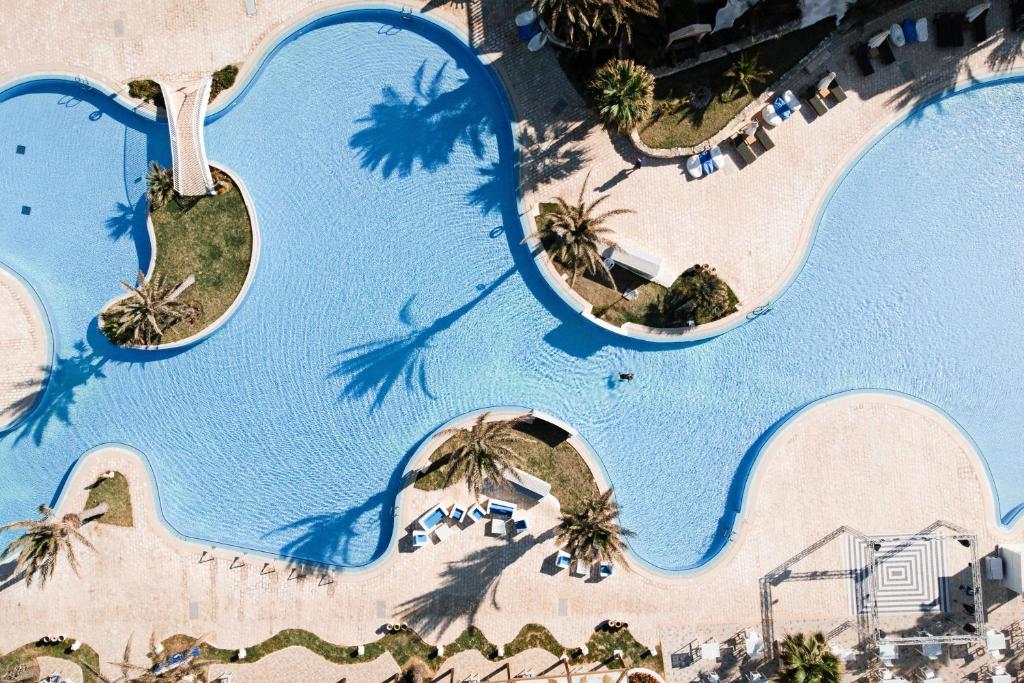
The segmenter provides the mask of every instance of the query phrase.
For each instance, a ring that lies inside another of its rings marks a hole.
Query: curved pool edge
[[[240,175],[226,165],[216,162],[210,161],[210,166],[229,175],[241,194],[249,220],[252,242],[249,266],[242,286],[229,307],[217,318],[204,328],[193,334],[177,341],[146,346],[125,346],[117,348],[125,350],[152,353],[185,349],[201,342],[215,334],[229,322],[247,297],[256,274],[261,252],[261,236],[252,196]],[[145,276],[147,280],[154,275],[158,246],[147,202],[147,231],[150,244],[151,257]],[[101,307],[98,317],[117,302],[127,298],[127,294],[112,298]]]
[[[50,381],[55,360],[56,348],[55,330],[51,320],[46,306],[40,294],[27,278],[7,263],[0,259],[0,278],[7,276],[16,284],[20,285],[31,301],[26,303],[34,308],[33,313],[38,316],[42,333],[45,337],[43,357],[43,365],[41,372],[40,388],[36,392],[33,404],[19,415],[5,424],[0,424],[0,437],[18,429],[43,405],[45,396],[50,389]]]
[[[362,565],[349,565],[313,560],[185,534],[172,524],[165,515],[159,481],[152,463],[144,452],[128,444],[109,442],[92,447],[74,461],[62,478],[51,501],[51,506],[63,512],[70,490],[92,483],[84,480],[88,464],[99,459],[101,470],[114,469],[102,459],[105,452],[113,449],[133,456],[145,470],[149,496],[146,509],[153,512],[156,533],[164,533],[173,541],[186,544],[185,553],[226,551],[323,571],[347,575],[371,575],[390,568],[392,561],[401,556],[399,541],[402,535],[402,521],[412,521],[415,513],[407,510],[406,492],[427,458],[446,436],[442,432],[468,423],[484,412],[513,416],[531,413],[570,432],[571,443],[588,465],[601,491],[613,485],[599,458],[584,437],[570,425],[546,413],[518,406],[494,406],[459,415],[438,427],[422,440],[409,459],[402,473],[403,487],[397,492],[393,507],[393,521],[385,552]],[[669,569],[653,564],[627,544],[629,570],[657,580],[681,580],[705,574],[731,561],[745,536],[745,518],[758,495],[775,446],[806,415],[836,402],[856,398],[907,405],[923,413],[960,442],[974,465],[984,472],[988,487],[981,486],[983,514],[1001,531],[1013,531],[1020,527],[1024,516],[1000,517],[998,492],[987,463],[974,441],[959,423],[938,406],[906,393],[882,389],[855,389],[841,392],[816,399],[787,414],[762,436],[743,478],[737,505],[730,512],[733,522],[729,531],[699,563],[686,567]],[[139,485],[130,479],[133,490]]]

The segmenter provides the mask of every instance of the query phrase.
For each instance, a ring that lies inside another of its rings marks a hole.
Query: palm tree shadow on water
[[[403,325],[412,328],[407,334],[370,341],[347,348],[338,354],[339,358],[329,377],[346,379],[338,400],[375,394],[371,412],[379,407],[397,382],[403,378],[409,392],[419,391],[430,398],[434,398],[429,388],[426,371],[426,354],[434,337],[448,329],[508,280],[517,271],[513,265],[487,286],[481,286],[477,294],[469,301],[424,327],[415,328],[410,312],[416,296],[408,298],[398,316]]]
[[[431,77],[427,73],[427,62],[423,60],[415,73],[413,81],[413,94],[407,98],[390,85],[382,88],[382,100],[371,106],[368,114],[357,121],[367,126],[350,137],[349,146],[358,152],[363,167],[370,170],[379,170],[386,179],[394,175],[409,177],[417,166],[429,172],[437,171],[447,164],[457,144],[467,144],[479,160],[485,157],[484,138],[492,133],[495,123],[488,107],[476,106],[475,79],[463,78],[453,89],[445,90],[450,61],[443,63]]]

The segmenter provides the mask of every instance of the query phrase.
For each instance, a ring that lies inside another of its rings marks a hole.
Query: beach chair
[[[975,43],[980,43],[988,38],[987,22],[987,18],[991,5],[988,1],[974,6],[965,12],[965,19],[970,27],[972,33],[972,37]]]
[[[928,21],[926,17],[921,17],[915,22],[915,26],[918,42],[928,42],[929,34],[928,25]]]
[[[751,146],[752,137],[743,132],[739,132],[733,140],[733,144],[737,152],[743,160],[745,164],[750,164],[756,161],[756,155]]]
[[[773,141],[765,128],[761,126],[758,126],[754,134],[756,139],[762,146],[765,151],[772,149],[775,145]]]
[[[962,18],[959,14],[945,12],[935,14],[934,20],[936,32],[936,43],[939,48],[958,48],[963,46],[964,42],[962,24]]]
[[[842,87],[835,78],[834,78],[828,88],[828,92],[833,98],[837,104],[847,100],[847,95]]]
[[[474,503],[468,511],[466,517],[467,521],[471,523],[479,521],[486,517],[486,512],[478,503]]]
[[[812,87],[805,94],[805,98],[810,106],[817,116],[821,117],[828,113],[828,109],[818,90]]]
[[[559,550],[556,555],[554,564],[556,568],[560,570],[569,568],[571,561],[571,557],[569,553],[564,550]]]
[[[875,71],[871,60],[870,49],[866,43],[861,43],[853,47],[852,53],[863,77],[871,76]]]

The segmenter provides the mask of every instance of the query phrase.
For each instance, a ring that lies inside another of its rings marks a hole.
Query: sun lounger
[[[807,99],[808,103],[817,116],[824,116],[829,111],[824,101],[817,90],[812,88],[806,92],[805,97]]]
[[[1011,0],[1011,24],[1010,26],[1011,30],[1020,31],[1024,31],[1024,0]]]
[[[464,506],[456,504],[451,507],[448,513],[448,516],[457,523],[462,523],[466,516],[466,509]]]
[[[953,13],[939,13],[935,15],[936,42],[939,48],[955,48],[962,47],[964,43],[962,24],[962,19],[960,15]]]
[[[559,550],[556,555],[555,562],[555,567],[558,569],[565,569],[569,567],[571,562],[571,557],[569,553],[563,550]]]
[[[841,86],[836,79],[833,79],[832,84],[828,87],[828,91],[837,104],[846,100],[847,96],[844,89]]]
[[[428,534],[425,532],[420,530],[416,530],[412,532],[412,544],[414,548],[422,547],[428,544],[429,540]]]
[[[867,77],[873,74],[875,70],[871,61],[870,49],[866,43],[862,43],[854,47],[853,54],[856,62],[863,76]]]
[[[467,512],[466,518],[468,522],[472,523],[484,519],[486,515],[485,511],[478,503],[474,503]]]
[[[451,528],[446,525],[442,524],[434,528],[434,533],[436,537],[438,542],[440,543],[446,540],[452,535]]]
[[[711,147],[711,149],[689,157],[686,162],[686,167],[688,172],[692,178],[697,179],[709,175],[722,167],[721,149],[717,146]]]
[[[756,161],[756,155],[751,146],[752,137],[742,132],[733,139],[733,143],[735,148],[745,164],[750,164]]]
[[[418,519],[418,524],[425,532],[429,533],[442,523],[447,515],[447,509],[439,504],[434,507]]]
[[[760,144],[761,144],[765,151],[767,151],[773,148],[775,144],[764,127],[758,126],[755,132],[755,137]]]
[[[487,510],[488,514],[492,517],[511,518],[517,510],[517,505],[513,503],[492,498],[488,500]]]
[[[893,23],[890,28],[890,34],[889,39],[893,46],[898,48],[905,47],[907,40],[901,25],[896,23]]]
[[[918,42],[928,42],[929,34],[927,18],[921,17],[915,22],[915,26]]]
[[[901,28],[907,44],[912,44],[918,42],[918,40],[915,22],[909,18],[905,18],[901,24]]]
[[[791,91],[787,90],[782,94],[778,96],[767,105],[764,110],[762,116],[766,124],[774,127],[790,117],[794,112],[798,111],[801,107],[799,100]]]
[[[988,38],[987,21],[987,17],[991,6],[988,1],[972,7],[965,12],[965,19],[971,28],[973,40],[977,43],[981,43]]]

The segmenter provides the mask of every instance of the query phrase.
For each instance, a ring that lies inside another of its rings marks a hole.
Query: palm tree
[[[626,59],[612,59],[597,70],[589,85],[590,94],[597,109],[606,123],[616,128],[621,133],[627,133],[645,122],[651,114],[653,107],[654,79],[644,66]]]
[[[658,16],[658,0],[533,0],[533,9],[543,18],[551,31],[577,49],[590,46],[596,39],[619,37],[620,47],[629,44],[632,39],[632,24],[636,14]]]
[[[121,280],[121,284],[131,292],[127,297],[118,301],[102,314],[102,329],[113,342],[120,344],[151,345],[159,342],[165,331],[188,313],[188,304],[177,299],[194,281],[194,277],[190,276],[173,286],[167,284],[164,275],[158,274],[148,280],[140,270],[135,287]]]
[[[69,513],[57,519],[52,509],[45,505],[37,507],[41,519],[16,522],[0,527],[0,533],[11,531],[24,530],[23,534],[13,540],[0,555],[0,559],[16,555],[17,561],[13,575],[24,573],[26,585],[30,586],[35,576],[39,575],[42,586],[52,576],[61,558],[65,556],[74,573],[79,576],[78,562],[74,550],[74,543],[80,543],[95,551],[94,545],[80,532],[81,525],[88,520],[106,513],[108,508],[105,502],[79,514]]]
[[[128,639],[121,661],[108,663],[119,668],[121,676],[112,680],[102,675],[99,670],[86,662],[82,662],[88,670],[103,683],[180,683],[202,681],[206,680],[204,669],[212,662],[198,657],[191,656],[193,649],[199,647],[206,636],[195,639],[182,651],[187,655],[182,662],[172,668],[158,671],[158,664],[162,661],[163,645],[159,644],[154,633],[150,638],[148,657],[153,664],[148,667],[142,667],[131,663],[132,637]]]
[[[617,520],[620,511],[617,503],[612,498],[614,490],[610,488],[602,494],[594,495],[562,513],[557,533],[557,539],[573,557],[588,561],[596,559],[601,562],[623,562],[625,547],[624,538],[634,536],[634,532],[619,525]]]
[[[515,449],[516,444],[523,442],[527,438],[513,428],[526,416],[517,417],[510,420],[488,420],[490,413],[482,413],[469,429],[455,428],[441,432],[459,436],[462,442],[447,455],[444,485],[446,487],[463,480],[476,498],[480,498],[486,480],[501,488],[508,487],[508,478],[519,479],[513,468],[522,463],[522,455]]]
[[[601,255],[602,247],[614,249],[617,245],[607,237],[612,231],[603,225],[607,218],[633,212],[628,209],[617,209],[595,215],[594,211],[608,196],[603,196],[588,205],[585,200],[589,177],[588,173],[575,204],[570,204],[560,196],[555,199],[555,207],[543,216],[542,222],[536,232],[528,236],[523,241],[536,238],[542,241],[554,259],[570,271],[569,285],[571,289],[581,271],[600,276],[614,288],[614,280]]]
[[[158,208],[164,205],[168,201],[176,196],[173,183],[173,169],[161,167],[156,161],[152,161],[146,176],[148,201],[153,208]]]
[[[714,269],[705,264],[698,264],[689,269],[680,276],[665,295],[662,304],[664,318],[668,324],[681,324],[692,319],[701,324],[718,319],[731,312],[734,306],[730,301],[730,291],[728,285],[719,277]]]
[[[751,86],[755,83],[762,83],[773,74],[772,69],[761,67],[759,63],[759,55],[742,52],[730,68],[724,75],[733,80],[735,85],[742,89],[748,96],[752,94]]]
[[[844,671],[843,663],[830,649],[827,641],[822,633],[818,632],[808,637],[803,634],[788,635],[781,644],[781,664],[778,674],[779,680],[785,683],[839,683]]]

